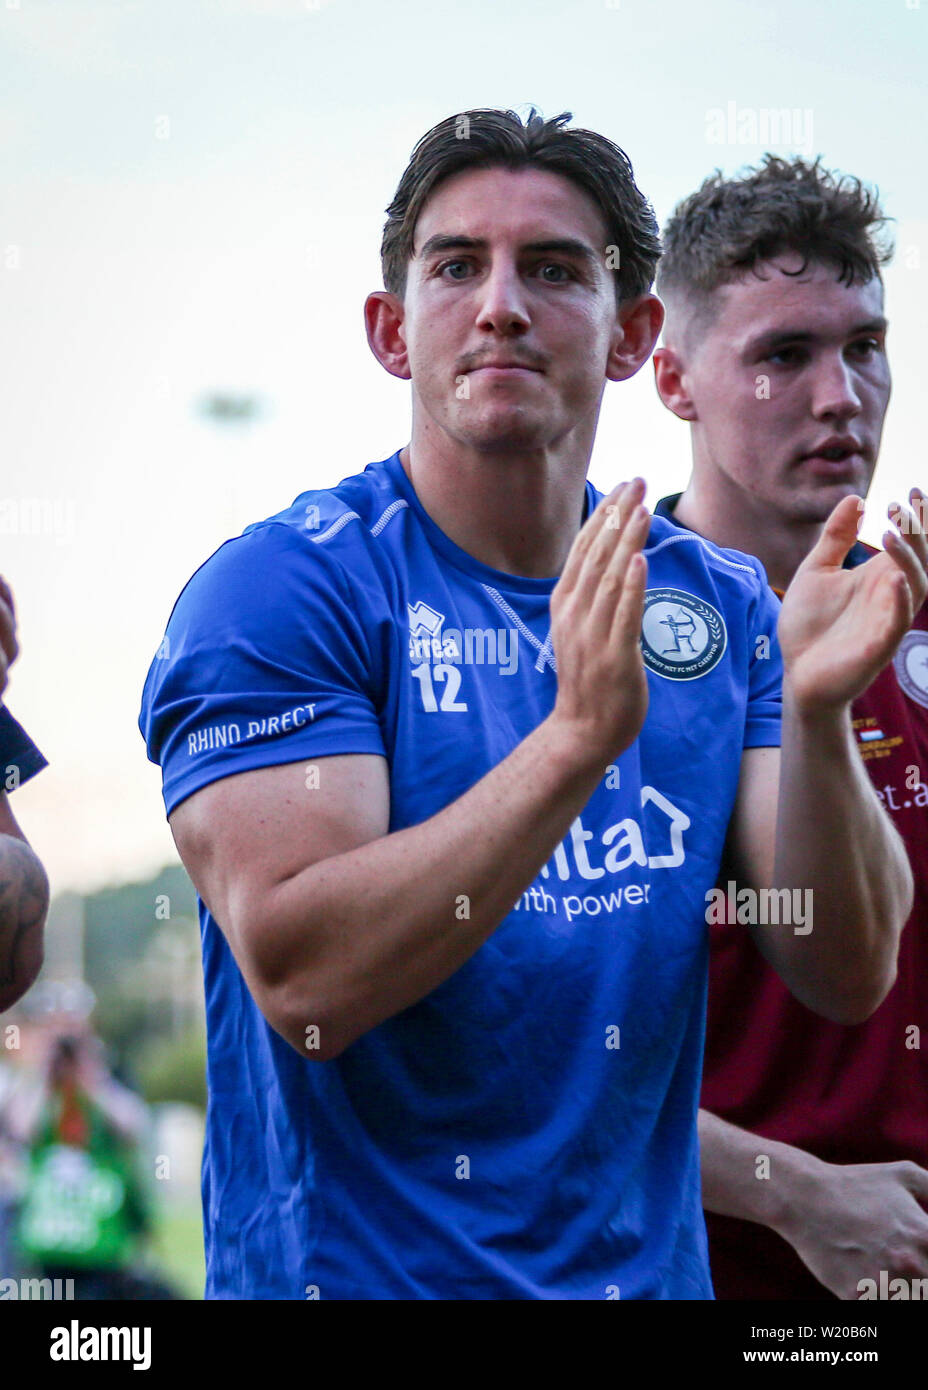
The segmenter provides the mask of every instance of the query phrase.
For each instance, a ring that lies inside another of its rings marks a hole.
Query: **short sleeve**
[[[749,655],[748,697],[743,747],[781,746],[783,664],[776,631],[781,604],[767,583],[763,569],[758,563],[757,568],[761,581],[759,596],[751,604],[748,615]]]
[[[5,705],[0,704],[0,789],[9,791],[27,781],[48,765],[47,760],[19,723],[10,713]]]
[[[192,577],[178,599],[144,685],[139,723],[150,760],[161,765],[167,815],[186,797],[215,780],[247,770],[340,753],[386,754],[377,711],[381,678],[369,639],[378,615],[360,613],[339,560],[283,522],[269,522],[223,544]]]

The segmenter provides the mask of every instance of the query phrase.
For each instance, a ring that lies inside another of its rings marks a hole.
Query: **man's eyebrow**
[[[746,346],[748,352],[770,352],[788,344],[804,344],[814,341],[818,335],[806,329],[785,329],[779,328],[762,334],[749,340]],[[857,337],[865,333],[884,333],[887,329],[888,323],[885,317],[880,316],[854,326],[847,334],[848,338]]]
[[[594,267],[601,259],[590,245],[573,238],[554,238],[526,243],[520,248],[523,252],[566,255]],[[459,250],[486,250],[488,244],[485,240],[458,235],[436,234],[425,241],[417,257],[423,259],[438,253]]]
[[[524,249],[528,250],[534,253],[566,255],[586,263],[592,267],[601,263],[601,258],[591,246],[584,242],[573,238],[557,238],[528,243]]]
[[[884,316],[879,316],[854,327],[848,336],[855,337],[865,333],[886,333],[888,326],[888,321]]]
[[[428,239],[423,245],[417,256],[423,259],[439,252],[463,249],[484,249],[486,245],[485,241],[458,235],[447,235],[437,234]]]

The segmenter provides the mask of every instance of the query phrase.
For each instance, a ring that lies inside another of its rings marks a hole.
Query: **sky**
[[[417,138],[442,118],[479,105],[564,111],[625,147],[660,220],[716,166],[731,173],[771,149],[815,155],[878,186],[898,247],[885,277],[894,393],[862,536],[878,544],[889,500],[928,480],[923,437],[921,344],[928,317],[928,183],[925,179],[928,0],[791,0],[746,6],[739,0],[539,0],[454,4],[432,0],[0,0],[0,570],[16,593],[21,650],[5,699],[49,759],[50,767],[14,794],[13,807],[59,892],[142,878],[176,857],[161,798],[161,770],[148,762],[137,724],[141,688],[176,596],[190,575],[222,542],[312,488],[330,486],[408,442],[410,389],[377,366],[363,336],[362,301],[381,284],[378,252],[385,209]],[[631,382],[608,387],[589,476],[602,490],[637,472],[648,480],[648,503],[685,485],[690,461],[687,428],[658,404],[649,365]],[[261,408],[250,422],[217,424],[199,408],[205,397],[221,392],[254,396]],[[774,142],[740,143],[753,117],[761,139],[767,111],[786,112]]]

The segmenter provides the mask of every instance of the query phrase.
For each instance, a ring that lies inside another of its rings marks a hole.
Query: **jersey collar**
[[[693,530],[676,519],[674,511],[683,493],[677,493],[660,499],[654,509],[654,513],[670,521],[681,529]],[[843,563],[843,568],[852,568],[867,561],[879,551],[857,540],[848,553]],[[777,594],[782,598],[782,592],[775,589]]]

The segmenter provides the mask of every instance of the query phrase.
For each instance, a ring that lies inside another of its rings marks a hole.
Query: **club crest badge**
[[[664,677],[675,680],[691,680],[706,675],[719,663],[727,647],[727,632],[721,615],[715,607],[699,597],[675,588],[650,589],[645,593],[641,640],[642,655],[647,668]]]
[[[923,707],[928,708],[928,631],[915,629],[908,632],[903,638],[894,658],[894,667],[900,687],[912,700]]]

